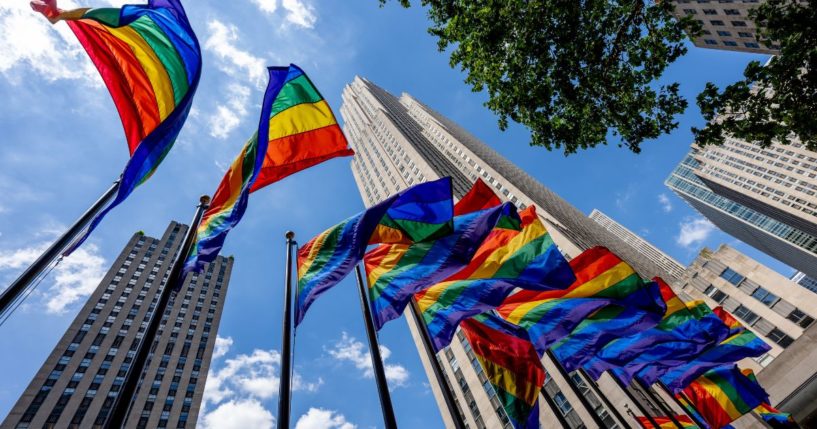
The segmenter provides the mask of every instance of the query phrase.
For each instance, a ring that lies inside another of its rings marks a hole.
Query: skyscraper
[[[702,34],[693,39],[693,43],[699,47],[722,50],[772,54],[779,53],[779,47],[775,44],[769,49],[755,39],[757,30],[753,21],[749,19],[749,10],[757,6],[763,0],[732,0],[726,1],[694,0],[672,0],[675,7],[675,15],[679,17],[690,16],[699,22],[702,27]]]
[[[664,280],[671,279],[678,279],[682,277],[685,271],[685,267],[674,259],[656,247],[600,211],[594,208],[589,217],[610,232],[632,247],[646,258],[650,259],[656,264],[663,268],[670,275]]]
[[[165,284],[174,258],[183,240],[187,226],[172,221],[160,240],[148,237],[141,232],[134,234],[15,405],[0,427],[6,428],[97,428],[104,424],[140,341],[158,297],[158,293]],[[195,428],[231,271],[233,259],[220,257],[201,273],[188,276],[165,313],[141,386],[133,402],[127,428]]]
[[[802,180],[799,176],[811,174],[805,171],[804,164],[817,168],[817,163],[812,164],[806,154],[797,153],[787,147],[775,147],[761,150],[756,147],[750,150],[742,146],[752,146],[737,141],[730,149],[701,149],[694,145],[689,153],[666,180],[667,186],[723,231],[792,267],[801,271],[812,277],[817,277],[817,237],[796,225],[786,222],[787,218],[780,217],[776,218],[747,206],[727,196],[739,196],[742,201],[760,207],[751,201],[775,202],[786,200],[810,210],[808,204],[817,202],[804,200],[798,188],[813,192],[811,188],[806,189],[801,182],[809,183],[807,179]],[[717,187],[717,191],[726,194],[721,196],[708,186],[707,181]],[[781,177],[777,176],[780,169],[791,172]],[[717,178],[715,174],[728,178],[731,182]],[[807,161],[801,162],[797,155],[803,155]],[[790,151],[796,155],[785,155]],[[752,163],[746,160],[754,157]]]
[[[452,176],[455,196],[462,197],[478,178],[482,178],[504,200],[514,202],[520,209],[535,204],[538,213],[562,252],[569,258],[593,246],[605,245],[632,265],[645,277],[659,276],[668,277],[665,269],[627,244],[453,122],[406,94],[398,98],[365,79],[358,77],[344,89],[340,112],[344,120],[344,130],[356,152],[351,164],[354,176],[365,204],[371,206],[400,190],[421,182],[447,176]],[[637,427],[638,423],[629,415],[615,416],[613,410],[637,409],[607,375],[599,381],[604,395],[596,395],[587,380],[577,373],[562,377],[551,359],[546,358],[542,361],[549,375],[543,392],[556,403],[571,428],[595,427],[593,415],[603,422],[604,427]],[[476,428],[510,427],[498,397],[486,379],[464,336],[458,334],[452,344],[436,356],[447,375],[447,382],[455,393],[459,409],[469,427]],[[551,412],[545,410],[540,416],[543,427],[557,427],[559,423]],[[421,344],[417,325],[408,317],[410,330],[417,344]],[[444,407],[439,385],[432,383],[432,389],[439,404]],[[430,363],[424,353],[420,353],[426,371],[431,375]]]

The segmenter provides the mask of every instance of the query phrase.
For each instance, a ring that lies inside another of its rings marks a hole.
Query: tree
[[[697,97],[697,102],[708,124],[702,129],[692,128],[699,145],[721,145],[728,134],[767,147],[776,142],[788,145],[798,139],[810,150],[817,151],[817,3],[791,0],[767,0],[749,12],[750,18],[758,26],[757,40],[768,47],[779,43],[780,54],[771,58],[765,66],[756,61],[749,64],[744,71],[744,79],[726,87],[722,91],[714,84],[708,83],[704,91]]]
[[[427,8],[432,25],[428,31],[437,38],[440,51],[451,48],[450,64],[467,72],[466,81],[476,93],[486,89],[489,98],[485,105],[498,115],[500,128],[505,130],[511,119],[528,127],[531,132],[531,143],[551,150],[561,148],[567,154],[606,143],[609,136],[619,137],[622,145],[637,153],[642,142],[669,132],[678,126],[675,117],[684,111],[688,104],[679,94],[679,83],[657,84],[658,80],[668,65],[687,52],[683,42],[687,31],[696,33],[701,26],[690,18],[677,19],[672,13],[673,7],[670,1],[637,0],[633,1],[589,0],[420,0]],[[405,7],[410,7],[410,0],[398,0]]]

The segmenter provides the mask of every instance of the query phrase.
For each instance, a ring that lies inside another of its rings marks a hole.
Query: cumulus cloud
[[[101,81],[84,51],[67,25],[63,24],[52,25],[39,13],[32,11],[27,1],[5,1],[0,4],[0,73],[14,82],[33,73],[49,81],[55,81],[63,79],[82,80],[100,86]],[[74,1],[63,1],[60,6],[67,9],[78,7]]]
[[[232,338],[217,337],[213,358],[214,363],[208,375],[205,387],[200,424],[205,428],[238,427],[272,427],[249,424],[242,426],[219,426],[220,422],[232,413],[240,413],[247,408],[249,414],[258,419],[252,422],[262,422],[263,413],[255,408],[265,409],[260,401],[268,400],[278,394],[281,357],[279,351],[256,349],[250,354],[238,354],[219,362],[228,354],[233,342]],[[324,382],[320,379],[307,382],[297,372],[293,375],[292,384],[293,391],[316,392]],[[207,411],[214,406],[213,411]]]
[[[228,96],[225,104],[218,105],[215,112],[209,117],[208,121],[210,129],[210,135],[216,138],[225,139],[232,131],[238,127],[242,120],[248,113],[246,106],[250,98],[250,88],[236,83],[232,83],[227,87]]]
[[[681,246],[689,248],[697,244],[700,244],[709,238],[709,237],[716,229],[715,225],[705,218],[699,217],[695,218],[686,218],[679,224],[680,228],[679,234],[676,238],[676,242]]]
[[[288,12],[286,16],[287,21],[299,26],[307,28],[313,28],[317,20],[317,18],[314,12],[314,8],[300,0],[282,0],[282,7]]]
[[[274,14],[277,9],[277,0],[251,0],[261,11],[270,14]]]
[[[244,429],[248,428],[259,429],[271,429],[275,427],[275,420],[271,412],[264,407],[260,402],[254,399],[247,399],[243,400],[232,400],[222,403],[215,409],[204,416],[200,422],[200,426],[205,429]]]
[[[327,350],[330,356],[336,360],[350,362],[358,369],[363,371],[364,377],[373,378],[373,369],[371,359],[371,355],[368,351],[364,351],[366,347],[363,343],[343,332],[342,337],[339,341],[335,343],[331,349]],[[401,365],[397,364],[387,364],[385,361],[391,356],[391,351],[386,347],[381,345],[380,350],[384,365],[384,369],[386,377],[392,387],[404,386],[410,377],[409,371]]]
[[[337,412],[320,408],[310,408],[306,414],[300,416],[296,424],[295,429],[354,429],[358,426],[351,423],[346,420],[345,416]]]
[[[658,200],[662,208],[662,209],[665,213],[669,213],[673,210],[673,206],[669,198],[666,193],[662,193],[658,195]]]
[[[51,284],[45,291],[41,290],[36,294],[43,299],[46,312],[57,314],[65,312],[70,305],[90,295],[98,286],[106,270],[106,260],[99,254],[99,250],[94,244],[86,244],[60,263],[45,280],[46,284]],[[49,246],[48,242],[36,246],[6,251],[0,249],[0,272],[6,271],[15,276],[32,262]]]
[[[215,55],[218,60],[216,64],[219,69],[230,76],[242,79],[260,88],[266,84],[266,69],[264,60],[239,47],[240,38],[238,28],[231,24],[226,24],[218,20],[210,20],[208,24],[208,35],[203,47]]]

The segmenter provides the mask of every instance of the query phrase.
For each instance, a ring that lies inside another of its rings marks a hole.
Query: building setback
[[[418,183],[447,176],[452,176],[455,196],[461,197],[479,177],[492,187],[502,200],[514,202],[520,209],[535,204],[538,214],[562,252],[570,259],[589,247],[601,245],[607,247],[631,264],[645,279],[657,275],[668,277],[665,269],[627,244],[453,122],[406,94],[398,98],[363,78],[357,77],[344,89],[341,110],[345,132],[356,152],[351,167],[364,203],[369,207],[401,190]],[[624,417],[619,422],[612,412],[590,388],[587,381],[577,372],[562,378],[552,360],[546,358],[542,361],[549,375],[543,392],[556,403],[571,428],[596,427],[591,415],[596,414],[604,423],[604,427],[638,427],[638,422],[625,412],[625,406],[632,410],[638,410],[609,376],[605,375],[598,381],[604,396]],[[488,383],[464,336],[458,334],[452,344],[436,356],[447,375],[446,381],[455,393],[460,412],[470,428],[494,428],[511,427],[492,386]],[[558,427],[559,423],[543,402],[540,417],[542,427]],[[411,333],[418,347],[422,344],[417,325],[407,317]],[[439,385],[432,381],[431,386],[438,404],[444,409]],[[434,380],[426,354],[419,353],[430,379]],[[590,405],[586,408],[571,388],[571,383]],[[443,417],[448,428],[453,424],[444,411]]]
[[[0,427],[4,429],[43,428],[102,428],[120,388],[158,297],[158,293],[166,281],[173,260],[182,242],[187,226],[172,221],[161,239],[147,237],[142,232],[134,234],[47,359]],[[229,281],[233,260],[219,256],[202,274],[188,276],[181,289],[164,314],[153,353],[132,406],[126,428],[195,428]]]
[[[589,217],[610,232],[632,247],[642,255],[664,269],[670,275],[664,280],[676,280],[683,277],[686,267],[656,247],[600,211],[594,208]]]
[[[779,52],[780,47],[774,43],[770,49],[756,40],[756,26],[749,18],[749,10],[756,7],[763,0],[673,0],[675,15],[679,17],[690,16],[701,24],[702,34],[692,40],[697,47],[733,51],[767,54],[775,54]]]
[[[712,160],[702,161],[705,157],[697,146],[693,145],[691,150],[665,181],[667,186],[720,229],[776,259],[800,271],[813,278],[817,278],[817,237],[795,226],[760,212],[716,192],[708,186],[701,176],[707,177],[711,174],[706,172],[715,167]],[[757,174],[752,173],[754,177],[745,181],[748,189],[741,187],[747,196],[744,203],[753,193],[772,201],[781,196],[774,192],[769,193],[764,186],[777,186],[775,181],[783,178],[765,179],[759,169]],[[753,155],[763,160],[758,162],[766,163],[771,159],[773,164],[784,162],[781,157],[767,159],[767,155],[779,155],[781,149],[785,155],[787,148],[775,148],[760,150],[756,148],[760,153]],[[785,169],[791,168],[797,175],[800,163],[797,157],[787,156]],[[793,183],[788,175],[784,182]],[[727,158],[738,159],[730,154]]]

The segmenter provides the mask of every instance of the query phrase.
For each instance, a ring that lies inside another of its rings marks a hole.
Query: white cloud
[[[665,213],[669,213],[673,210],[673,206],[669,198],[666,193],[662,193],[658,195],[658,200],[661,205],[662,209]]]
[[[64,312],[72,304],[91,294],[98,286],[105,273],[106,267],[105,259],[99,255],[99,250],[95,245],[88,243],[63,260],[50,274],[44,281],[51,282],[51,286],[44,291],[40,290],[36,295],[44,298],[46,312],[58,314]],[[29,265],[49,246],[48,242],[40,245],[9,251],[0,251],[0,271],[13,271],[15,276],[23,269]]]
[[[286,17],[287,21],[305,28],[313,28],[317,19],[317,18],[314,12],[314,8],[300,0],[282,0],[282,7],[288,12]]]
[[[234,341],[231,337],[224,338],[219,336],[217,336],[215,343],[214,351],[211,359],[217,359],[223,356],[228,352]]]
[[[629,207],[630,203],[636,195],[636,186],[633,184],[629,184],[623,192],[618,192],[616,195],[615,203],[617,207],[621,210],[626,211]]]
[[[13,82],[22,82],[24,78],[33,73],[49,81],[54,81],[62,79],[81,80],[97,85],[102,84],[93,66],[71,30],[63,23],[52,25],[44,16],[32,10],[27,1],[5,1],[0,4],[0,73]],[[60,6],[64,8],[74,8],[78,5],[72,1],[63,1]]]
[[[232,83],[227,88],[228,94],[226,104],[218,105],[215,112],[209,117],[208,121],[210,129],[210,136],[217,138],[224,139],[240,124],[242,120],[248,113],[247,107],[250,97],[250,88],[238,84]]]
[[[208,24],[209,33],[204,45],[205,49],[213,53],[218,59],[217,65],[219,69],[230,76],[243,79],[260,88],[266,84],[266,68],[263,60],[242,49],[238,45],[240,38],[237,27],[231,24],[226,24],[218,20],[211,20]]]
[[[363,371],[363,377],[374,378],[371,356],[368,351],[364,351],[365,347],[363,343],[343,332],[342,337],[331,349],[327,350],[330,356],[336,360],[350,362],[358,369]],[[387,347],[380,345],[381,356],[384,362],[384,370],[387,379],[392,387],[404,386],[410,376],[409,371],[401,365],[385,363],[391,354],[391,352]]]
[[[244,400],[231,400],[220,405],[211,412],[207,413],[202,419],[200,426],[205,429],[245,429],[249,428],[258,429],[272,429],[275,425],[275,420],[271,412],[264,407],[260,402],[254,399],[248,399]]]
[[[221,365],[214,364],[208,375],[205,387],[200,423],[204,428],[239,427],[267,427],[250,424],[243,426],[220,426],[221,418],[231,413],[246,408],[262,407],[259,401],[270,399],[278,394],[281,356],[277,350],[256,349],[250,354],[239,354],[224,360]],[[322,379],[312,382],[305,382],[297,372],[293,375],[292,391],[316,392],[323,383]],[[232,338],[217,337],[214,358],[222,358],[227,355],[233,343]],[[253,412],[254,418],[260,418],[263,413]],[[207,411],[211,405],[217,407],[212,411]]]
[[[277,8],[277,0],[251,0],[260,10],[266,13],[270,14],[274,14]]]
[[[358,426],[351,423],[346,420],[345,416],[337,412],[320,408],[310,408],[306,414],[300,416],[296,424],[295,429],[354,429]]]
[[[696,218],[686,218],[679,224],[680,228],[679,234],[676,238],[676,242],[681,246],[689,248],[696,244],[699,244],[706,240],[716,229],[715,225],[706,219],[701,217]]]

